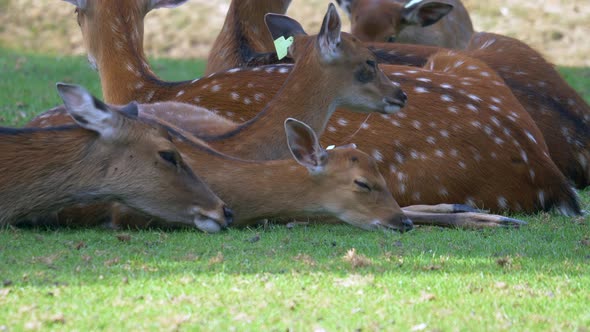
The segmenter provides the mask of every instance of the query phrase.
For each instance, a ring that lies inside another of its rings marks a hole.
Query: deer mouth
[[[395,98],[383,98],[383,102],[385,105],[382,113],[387,114],[393,114],[399,112],[405,105],[405,101]]]

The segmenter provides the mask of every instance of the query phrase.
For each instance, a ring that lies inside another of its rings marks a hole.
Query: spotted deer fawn
[[[390,42],[436,46],[453,49],[462,49],[466,47],[474,31],[470,17],[461,0],[337,0],[338,5],[347,13],[351,22],[352,34],[367,42]]]
[[[169,222],[208,227],[212,224],[227,226],[231,220],[231,212],[224,204],[186,165],[175,146],[161,126],[137,117],[137,105],[131,104],[120,112],[112,109],[93,97],[82,87],[58,83],[58,91],[64,102],[67,113],[77,125],[40,129],[36,128],[20,129],[4,128],[0,129],[1,140],[0,173],[3,178],[0,188],[0,224],[42,223],[53,222],[53,215],[61,209],[72,204],[106,202],[120,202]]]

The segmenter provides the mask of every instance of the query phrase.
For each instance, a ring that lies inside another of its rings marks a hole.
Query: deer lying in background
[[[210,56],[207,60],[206,75],[236,67],[251,66],[261,61],[258,57],[267,57],[266,62],[274,63],[278,61],[275,53],[266,51],[274,48],[273,42],[266,28],[264,21],[264,14],[269,13],[284,14],[292,0],[232,0],[230,5],[221,31],[211,47]]]
[[[352,145],[326,150],[321,147],[313,130],[299,121],[288,119],[285,123],[290,159],[270,161],[247,161],[227,156],[209,148],[206,144],[178,128],[170,127],[172,140],[185,160],[235,212],[233,225],[251,225],[264,218],[281,217],[321,216],[333,216],[352,225],[368,230],[382,228],[404,231],[411,229],[412,221],[416,224],[468,228],[505,227],[518,227],[526,223],[519,220],[481,213],[462,205],[417,206],[400,209],[390,193],[387,184],[378,170],[375,160]],[[113,213],[113,223],[119,227],[170,226],[156,218],[147,218],[126,207],[118,206]],[[139,115],[167,125],[165,121],[155,118],[152,114],[165,113],[170,107],[190,109],[196,106],[171,102],[164,102],[156,104],[139,105]],[[92,218],[97,211],[87,209],[69,209],[63,212],[75,219]],[[64,107],[58,107],[41,116],[66,112]],[[415,219],[410,221],[408,215]]]
[[[340,144],[355,135],[354,141],[379,159],[382,171],[386,174],[389,187],[403,205],[426,203],[435,204],[447,201],[459,201],[500,211],[508,210],[532,212],[557,206],[566,214],[579,214],[577,199],[565,180],[550,160],[546,162],[543,139],[529,117],[506,89],[497,88],[502,83],[492,78],[469,78],[470,82],[462,80],[453,73],[441,74],[415,68],[400,67],[390,72],[391,77],[403,77],[402,83],[410,89],[413,118],[407,118],[404,111],[394,118],[379,119],[374,117],[365,122],[365,117],[345,113],[328,124],[324,141]],[[263,100],[277,91],[284,79],[281,72],[289,72],[289,66],[279,66],[244,70],[234,70],[223,75],[228,81],[222,85],[221,77],[203,79],[199,83],[204,84],[196,98],[202,103],[223,100],[222,105],[208,105],[213,109],[233,107],[234,112],[238,111],[251,116],[258,110],[250,100]],[[506,130],[498,133],[480,120],[483,116],[495,126],[507,126]],[[108,45],[109,36],[95,35],[93,42],[99,45]],[[112,67],[125,62],[104,58],[101,63],[103,67]],[[119,84],[124,78],[116,80],[102,77],[103,86]],[[266,78],[256,81],[248,81],[239,77],[251,77],[252,72]],[[523,171],[513,172],[512,163],[524,165]],[[91,18],[80,13],[81,21],[95,22],[96,16]],[[91,30],[85,28],[99,23],[83,23],[86,38]],[[483,152],[495,147],[504,149],[490,152],[489,156]],[[502,148],[503,142],[511,142],[512,148]],[[246,86],[243,90],[231,90],[232,84],[237,84],[236,88]],[[458,59],[468,67],[470,59]],[[440,167],[441,161],[456,167]],[[512,132],[519,132],[516,139],[510,138]],[[209,96],[217,94],[217,98],[204,98],[204,94]],[[444,105],[451,102],[459,104],[454,107]],[[212,86],[202,82],[213,79]],[[105,25],[108,16],[98,22]],[[93,48],[92,57],[100,49]],[[465,148],[465,142],[470,142],[471,147]],[[104,11],[94,9],[95,14]],[[419,143],[420,149],[412,148]],[[465,176],[466,169],[472,173]],[[508,136],[501,139],[498,134]],[[295,22],[292,26],[301,27]],[[462,128],[474,128],[467,131]]]
[[[348,14],[351,24],[351,33],[366,42],[390,42],[436,46],[453,49],[461,49],[465,48],[474,32],[472,23],[468,12],[460,0],[337,0],[338,5]]]
[[[546,140],[552,159],[563,173],[579,188],[590,186],[590,107],[578,93],[567,84],[551,64],[546,61],[539,53],[522,42],[512,38],[489,33],[475,33],[462,54],[473,57],[483,61],[500,75],[526,110],[533,118]],[[431,55],[441,50],[437,47],[394,43],[367,43],[377,56],[379,63],[416,66],[423,66]],[[219,97],[206,96],[211,101],[209,105],[199,104],[202,106],[220,110],[227,109]],[[228,114],[236,121],[248,120],[252,113],[247,116],[242,112]],[[242,100],[252,102],[254,107],[260,107],[261,98],[250,100],[250,91],[247,91],[248,95]],[[257,18],[241,16],[247,22],[253,22]],[[228,63],[226,69],[238,66],[238,63]],[[416,4],[427,4],[429,1],[421,1]],[[274,48],[268,48],[266,52],[273,52]],[[221,31],[220,36],[231,31]],[[211,52],[210,58],[215,58],[215,53]],[[286,67],[280,67],[282,71],[287,71]],[[264,8],[257,8],[261,13]],[[266,80],[262,76],[258,80]],[[250,32],[242,31],[245,35]],[[259,48],[259,52],[266,51]],[[521,59],[527,59],[526,63]]]
[[[0,128],[0,160],[0,173],[2,177],[0,188],[0,225],[25,223],[42,224],[53,221],[53,214],[67,206],[81,203],[120,202],[169,222],[196,226],[200,228],[227,226],[231,221],[231,212],[217,196],[187,167],[162,126],[137,118],[137,106],[133,104],[118,112],[95,99],[82,87],[63,84],[57,84],[58,91],[65,104],[65,110],[78,125],[40,129],[20,129]]]

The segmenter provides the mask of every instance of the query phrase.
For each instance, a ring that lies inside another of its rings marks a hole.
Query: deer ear
[[[337,4],[348,16],[350,20],[352,17],[352,13],[351,11],[354,0],[336,0]]]
[[[318,35],[317,40],[320,51],[323,58],[327,63],[340,57],[341,27],[341,21],[334,5],[330,3],[327,11],[323,20],[322,26]]]
[[[288,147],[296,161],[308,169],[310,173],[314,174],[323,173],[327,160],[327,153],[321,146],[315,133],[307,124],[292,118],[287,118],[284,123],[287,139]]]
[[[173,8],[181,5],[188,1],[189,0],[150,0],[150,10],[160,8]]]
[[[86,9],[87,3],[87,1],[85,0],[63,0],[74,5],[78,8],[83,10]]]
[[[437,22],[449,13],[454,8],[452,5],[435,1],[412,1],[404,7],[402,14],[403,22],[409,25],[415,25],[425,27],[433,24]]]
[[[281,36],[287,38],[292,36],[303,35],[307,35],[302,26],[295,20],[287,16],[273,13],[267,13],[264,18],[267,28],[272,35],[273,41],[281,37]]]
[[[70,115],[80,127],[96,132],[102,137],[108,139],[114,138],[119,131],[119,125],[121,122],[121,115],[93,96],[84,88],[80,86],[61,83],[57,83],[57,89],[60,96],[64,102],[67,111]]]

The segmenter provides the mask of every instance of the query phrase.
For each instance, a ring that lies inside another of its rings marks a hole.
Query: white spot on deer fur
[[[246,96],[243,100],[244,104],[249,105],[252,103],[251,99],[247,97]]]
[[[484,132],[489,136],[491,136],[493,134],[493,130],[490,125],[485,125],[484,128]]]
[[[337,121],[337,123],[341,126],[346,126],[348,125],[348,121],[347,120],[343,118],[339,118]]]
[[[289,72],[291,70],[287,67],[281,67],[278,71],[280,72],[278,73],[284,74]]]
[[[196,103],[200,103],[201,99],[200,97],[196,97],[193,99]]]
[[[240,99],[240,95],[237,92],[233,91],[235,92],[231,92],[230,95],[232,99],[237,101],[238,100]]]
[[[268,67],[264,70],[268,73],[272,73],[274,71],[275,67],[271,66],[269,67]]]
[[[479,69],[479,66],[474,65],[471,65],[467,66],[467,69],[470,70],[475,70]]]
[[[132,64],[131,63],[127,63],[126,65],[126,69],[131,72],[133,73],[137,71],[136,70]]]
[[[179,97],[185,93],[185,91],[184,90],[180,90],[176,95],[176,97]]]
[[[457,114],[458,112],[458,111],[457,107],[453,106],[450,106],[447,108],[449,112]]]
[[[481,123],[479,121],[473,120],[475,121],[471,121],[471,125],[477,128],[481,128]]]
[[[251,82],[250,81],[247,85],[247,87],[251,89],[252,88],[254,87],[254,84]]]
[[[491,116],[490,119],[492,122],[493,123],[498,127],[500,127],[501,124],[498,118],[494,116]]]
[[[414,128],[419,130],[421,127],[421,122],[420,122],[417,120],[413,120],[412,123],[412,125]]]
[[[402,164],[404,162],[404,158],[402,154],[398,152],[396,152],[394,157],[395,159],[398,163],[398,164]]]
[[[453,100],[451,96],[444,94],[442,95],[440,96],[442,97],[440,97],[442,101],[448,102],[452,102]]]
[[[201,86],[202,91],[204,89],[208,89],[209,85],[210,84],[205,84]]]
[[[141,82],[136,83],[135,88],[136,90],[140,90],[142,87],[143,89],[144,83],[140,81]]]
[[[454,148],[450,150],[449,153],[452,157],[457,157],[458,155],[458,150]]]
[[[369,128],[369,124],[365,122],[363,122],[360,126],[361,129],[367,129]]]
[[[390,74],[390,75],[397,76],[405,76],[405,73],[401,72],[393,72],[391,73]]]
[[[458,162],[458,166],[463,169],[466,169],[467,168],[465,163],[463,161],[459,161],[461,162]]]
[[[436,143],[436,139],[432,136],[429,136],[426,138],[426,142],[433,145]]]
[[[527,130],[524,131],[529,140],[534,143],[537,144],[537,142],[533,135]]]
[[[437,127],[437,123],[433,121],[431,121],[430,120],[429,125],[431,128],[435,128]]]
[[[545,208],[545,200],[544,191],[542,190],[540,190],[537,195],[538,195],[538,199],[542,207]]]
[[[255,67],[251,69],[252,71],[256,72],[261,70],[263,68],[259,67]]]
[[[329,132],[335,132],[336,130],[336,128],[332,126],[328,126],[327,129]]]
[[[431,79],[425,78],[417,78],[416,80],[418,81],[425,82],[427,83],[432,81]]]
[[[491,82],[493,83],[493,84],[497,86],[502,86],[506,85],[502,82],[495,80]]]
[[[402,183],[398,188],[398,190],[401,194],[405,194],[406,190],[406,185]]]
[[[240,71],[240,70],[239,66],[238,68],[234,68],[227,70],[227,73],[234,73]]]
[[[412,195],[413,200],[416,201],[420,201],[421,199],[421,193],[419,192],[414,192]]]
[[[528,157],[526,153],[522,148],[520,151],[520,153],[521,157],[525,163],[528,163]]]
[[[446,83],[442,83],[441,85],[440,83],[440,87],[446,89],[451,89],[454,87],[450,84]]]
[[[533,180],[534,182],[535,176],[535,171],[533,169],[529,169],[529,174],[531,178],[531,180]]]
[[[493,159],[497,159],[497,153],[495,152],[491,152],[490,155],[491,158]]]
[[[429,92],[428,89],[427,89],[423,87],[415,87],[414,90],[417,93],[427,93]]]
[[[441,157],[444,157],[444,152],[442,150],[438,149],[436,150],[435,151],[435,156],[443,158]]]
[[[448,191],[445,187],[441,187],[438,192],[439,195],[445,197],[447,197],[449,195]]]
[[[413,160],[414,159],[418,159],[419,157],[419,155],[417,151],[413,150],[411,150],[410,154]]]
[[[374,159],[378,162],[382,162],[383,161],[383,157],[382,153],[378,150],[373,150],[373,151],[372,155]]]
[[[468,94],[468,97],[473,100],[479,102],[483,100],[478,96],[473,94]]]
[[[406,118],[407,116],[405,112],[401,111],[402,112],[398,112],[393,115],[400,118]]]
[[[144,99],[148,102],[151,101],[151,100],[153,97],[155,93],[155,91],[153,90],[147,93],[149,94],[146,95],[146,99]]]
[[[491,97],[492,102],[499,104],[503,103],[502,102],[499,98],[495,97]]]
[[[482,49],[486,48],[492,45],[496,40],[495,39],[491,39],[489,40],[488,40],[483,44],[481,44],[483,45],[479,48]]]
[[[256,93],[254,96],[254,99],[258,102],[259,102],[264,98],[264,94],[260,93]]]
[[[396,120],[391,120],[391,124],[397,127],[401,127],[401,124]]]
[[[500,108],[498,106],[494,105],[490,105],[489,108],[494,111],[496,112],[500,112]]]
[[[489,77],[490,75],[490,73],[485,71],[483,72],[481,72],[480,75],[485,77]]]
[[[502,145],[504,142],[504,140],[500,139],[502,138],[496,137],[495,136],[494,141],[497,145]]]
[[[584,155],[582,153],[578,153],[578,161],[579,161],[582,168],[587,169],[588,165],[588,161]]]
[[[470,110],[474,112],[478,112],[478,108],[472,104],[467,104],[466,107]]]
[[[397,173],[397,175],[398,181],[402,182],[406,179],[406,175],[402,172],[401,172]]]
[[[419,72],[415,70],[414,70],[406,70],[406,73],[411,74],[415,74]]]
[[[220,91],[221,87],[219,84],[214,85],[211,89],[211,92],[216,92]]]
[[[506,198],[502,196],[499,196],[497,199],[499,208],[502,209],[507,209],[508,206]]]
[[[467,81],[462,81],[460,84],[467,86],[471,86],[473,84]]]

